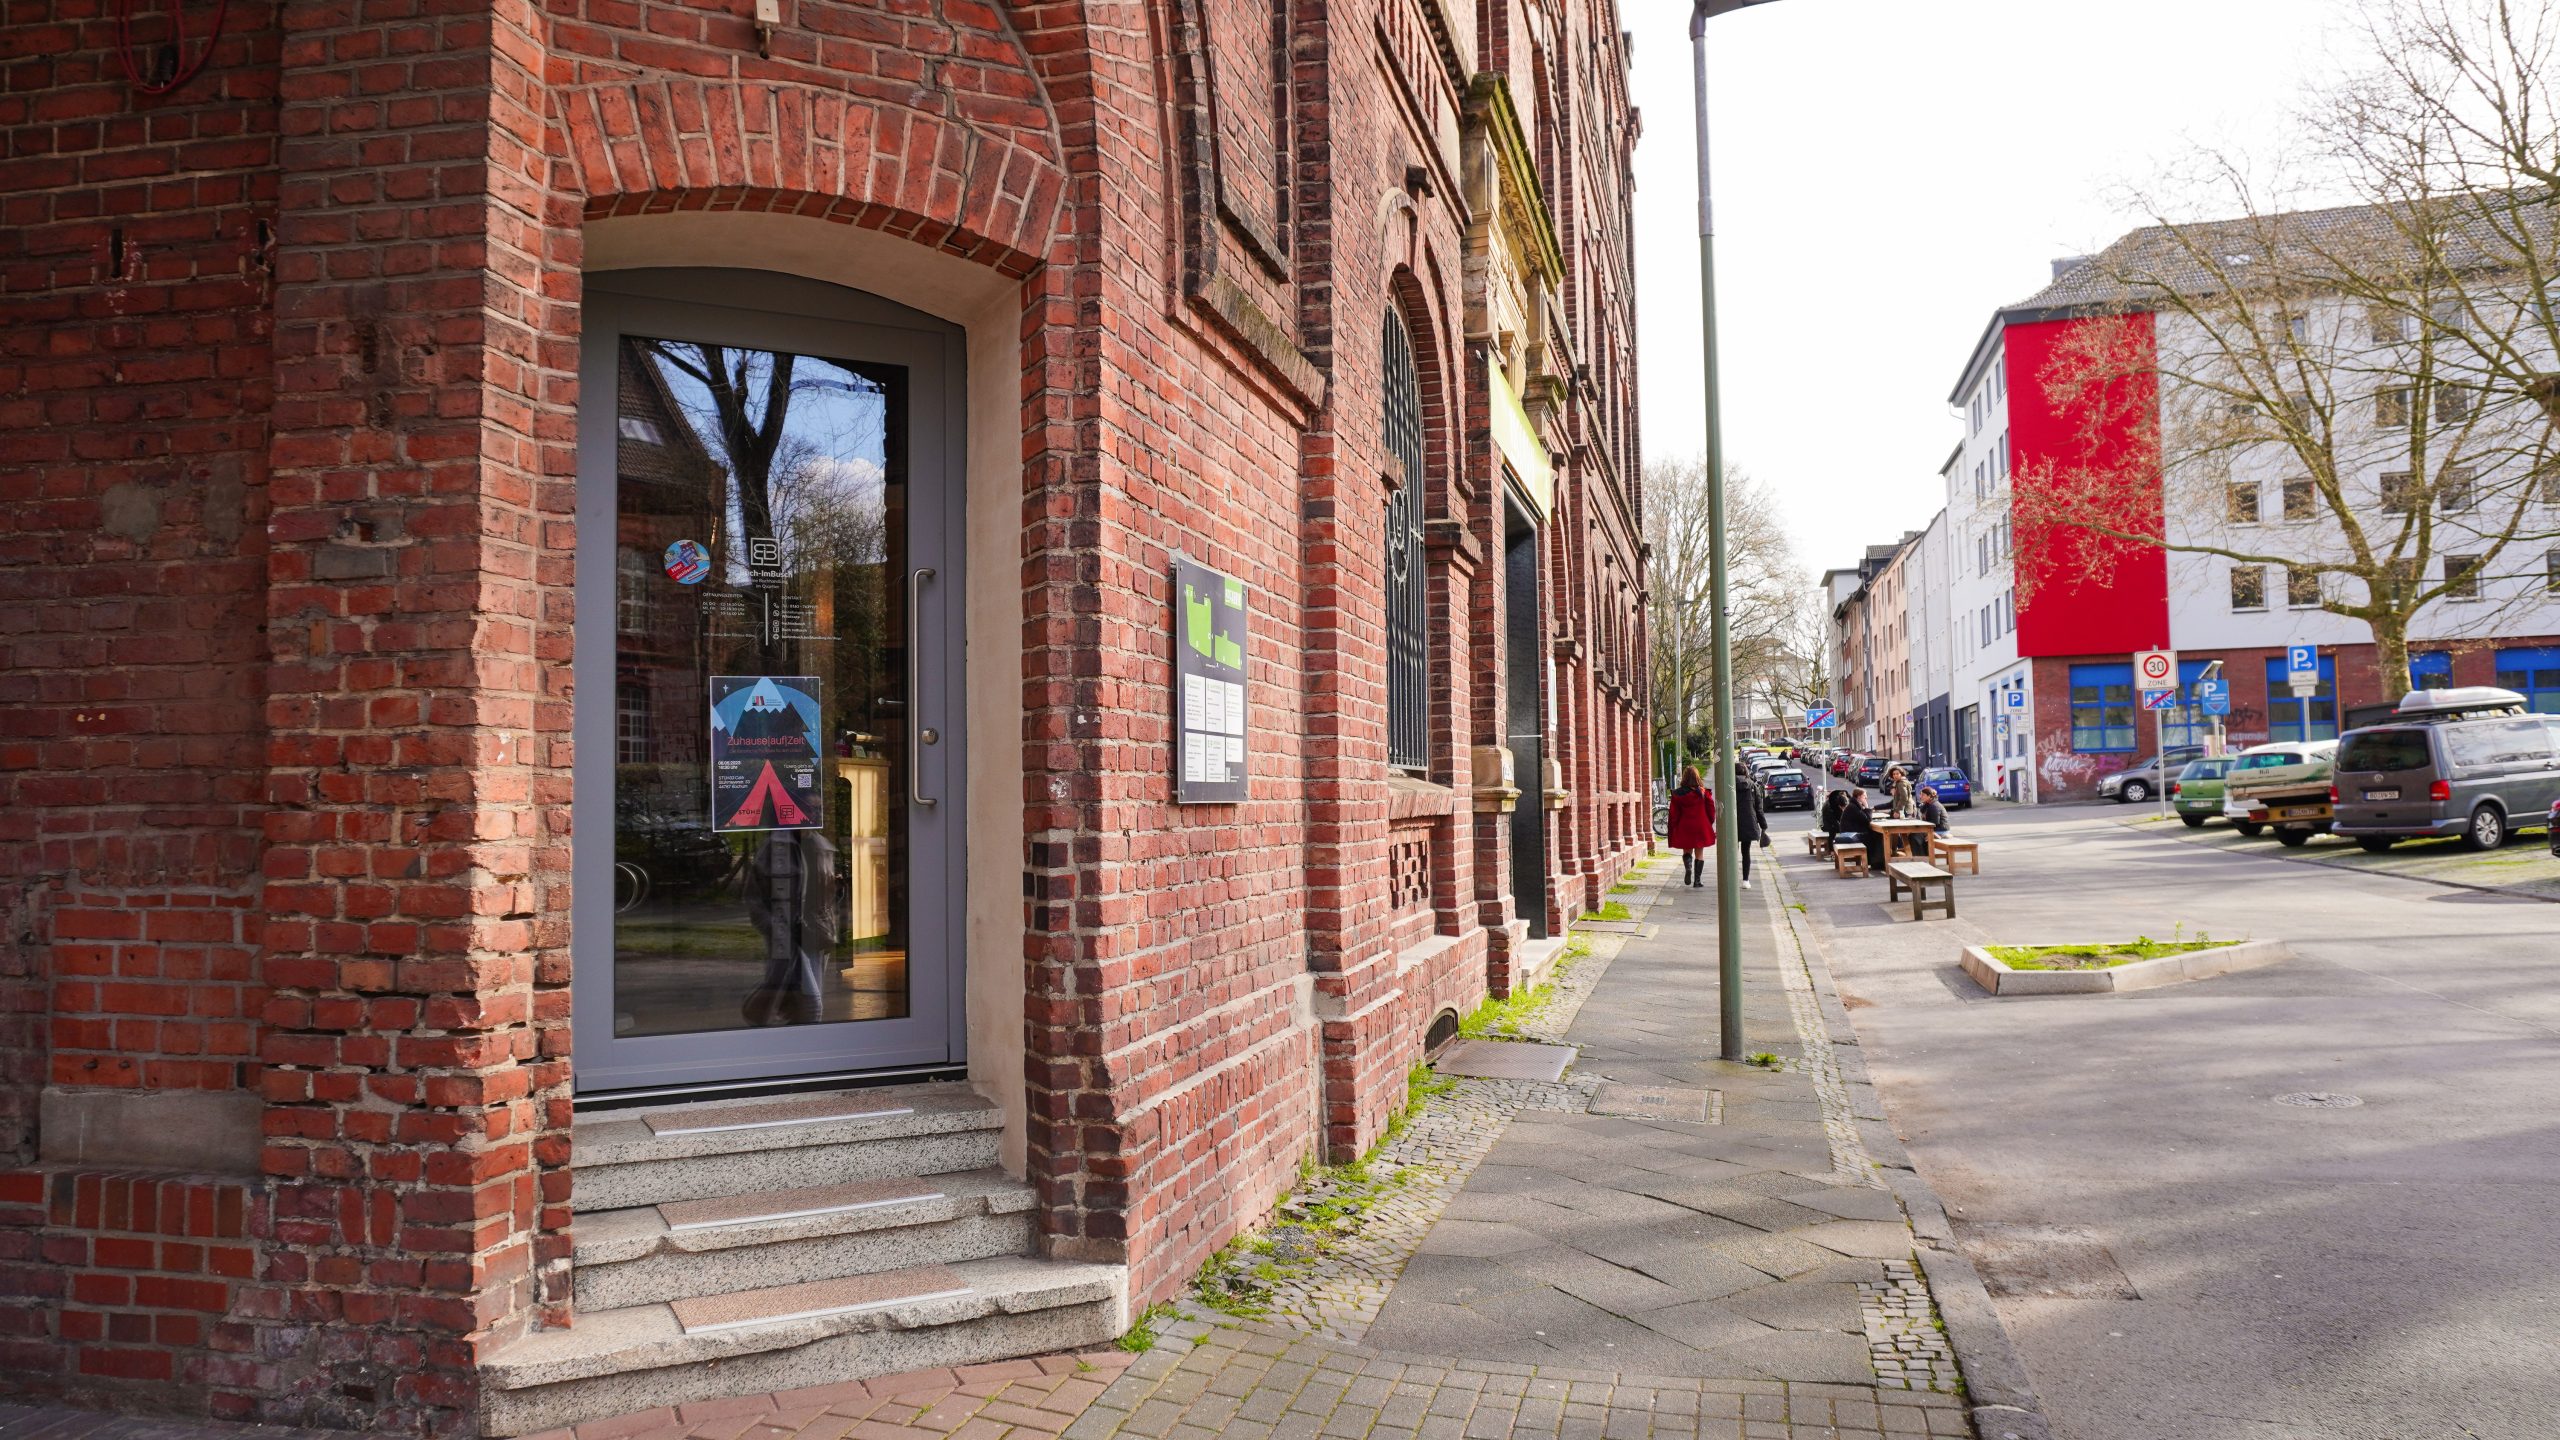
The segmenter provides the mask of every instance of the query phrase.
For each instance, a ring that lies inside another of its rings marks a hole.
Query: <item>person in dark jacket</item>
[[[1769,845],[1766,826],[1764,803],[1759,787],[1750,780],[1737,776],[1737,792],[1732,821],[1735,828],[1744,889],[1751,888],[1752,849],[1755,843],[1764,848]]]
[[[1882,852],[1880,838],[1873,828],[1874,816],[1862,794],[1853,790],[1844,792],[1848,797],[1843,807],[1838,836],[1866,846],[1870,864],[1880,864]]]
[[[1948,814],[1933,787],[1922,787],[1919,792],[1917,818],[1929,822],[1938,834],[1946,834],[1949,827]]]
[[[1693,888],[1702,884],[1705,865],[1702,852],[1716,843],[1714,801],[1694,764],[1683,769],[1679,782],[1668,798],[1668,843],[1683,854],[1684,884]]]
[[[1821,809],[1818,827],[1827,838],[1836,842],[1843,827],[1848,795],[1848,791],[1834,790],[1828,793]]]

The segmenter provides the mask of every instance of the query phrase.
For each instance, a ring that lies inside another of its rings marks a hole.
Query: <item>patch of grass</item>
[[[1276,1287],[1309,1272],[1318,1260],[1355,1232],[1379,1199],[1407,1183],[1411,1170],[1399,1168],[1382,1175],[1369,1168],[1379,1149],[1400,1133],[1431,1097],[1454,1090],[1456,1081],[1438,1076],[1425,1065],[1409,1071],[1407,1098],[1369,1154],[1341,1165],[1328,1167],[1302,1161],[1300,1183],[1278,1201],[1275,1218],[1265,1232],[1235,1237],[1205,1264],[1193,1284],[1193,1295],[1203,1306],[1240,1319],[1264,1318]]]
[[[2217,940],[2201,933],[2194,939],[2155,940],[2145,935],[2128,942],[2105,942],[2035,946],[1986,946],[1987,953],[2009,967],[2024,970],[2091,970],[2239,944],[2237,940]]]
[[[1746,1063],[1763,1069],[1776,1070],[1783,1066],[1782,1058],[1772,1052],[1756,1052],[1747,1057]]]
[[[1116,1343],[1119,1349],[1129,1353],[1142,1354],[1152,1349],[1161,1339],[1155,1325],[1174,1316],[1174,1307],[1168,1303],[1159,1303],[1139,1316],[1128,1331]],[[1094,1368],[1079,1360],[1079,1370]]]
[[[1632,894],[1639,888],[1631,883],[1622,881],[1610,887],[1608,893],[1614,895]]]
[[[1546,984],[1532,989],[1520,990],[1503,999],[1489,997],[1460,1021],[1460,1035],[1470,1039],[1517,1035],[1524,1024],[1533,1017],[1552,999],[1556,986],[1579,962],[1591,955],[1591,938],[1584,935],[1571,935]]]
[[[1609,900],[1597,909],[1583,912],[1579,918],[1586,921],[1627,921],[1633,918],[1632,913],[1621,901]]]

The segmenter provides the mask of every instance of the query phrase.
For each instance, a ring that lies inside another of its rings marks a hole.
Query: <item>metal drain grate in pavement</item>
[[[1589,1100],[1589,1113],[1606,1116],[1669,1120],[1700,1124],[1721,1123],[1722,1093],[1705,1089],[1635,1085],[1611,1082],[1601,1084]]]
[[[2275,1097],[2275,1103],[2302,1108],[2353,1108],[2361,1106],[2364,1102],[2356,1095],[2333,1092],[2295,1092]]]

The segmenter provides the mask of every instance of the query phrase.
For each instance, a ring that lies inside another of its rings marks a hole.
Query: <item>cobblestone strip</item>
[[[1858,1133],[1852,1110],[1809,970],[1810,959],[1782,904],[1783,882],[1764,890],[1764,908],[1781,938],[1779,967],[1799,1040],[1800,1056],[1786,1067],[1809,1076],[1820,1100],[1836,1183],[1885,1188]],[[1780,874],[1779,867],[1772,865],[1771,874]]]
[[[1880,1388],[1954,1394],[1960,1385],[1959,1370],[1924,1280],[1910,1261],[1885,1261],[1883,1282],[1860,1282],[1862,1318]]]
[[[1275,1258],[1304,1266],[1271,1283],[1267,1322],[1289,1330],[1349,1342],[1363,1338],[1411,1256],[1516,1115],[1529,1110],[1582,1113],[1602,1079],[1574,1074],[1557,1084],[1453,1077],[1451,1089],[1433,1097],[1367,1162],[1370,1174],[1385,1183],[1354,1229],[1333,1239],[1310,1259],[1286,1223],[1272,1229]],[[1505,1038],[1560,1042],[1630,935],[1589,935],[1590,952],[1570,963],[1540,1003]],[[1658,896],[1662,882],[1636,878],[1636,892],[1616,897],[1640,918]]]
[[[1879,1387],[1953,1394],[1961,1388],[1960,1372],[1924,1279],[1910,1260],[1885,1260],[1883,1281],[1859,1283],[1862,1322]],[[1837,1182],[1882,1189],[1886,1187],[1860,1136],[1810,971],[1811,957],[1784,906],[1783,894],[1792,881],[1784,879],[1769,890],[1765,904],[1772,924],[1782,935],[1780,967],[1803,1054],[1789,1065],[1814,1079]]]

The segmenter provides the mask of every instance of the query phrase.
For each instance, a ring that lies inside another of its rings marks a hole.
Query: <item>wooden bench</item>
[[[1832,841],[1830,836],[1818,830],[1805,832],[1805,839],[1809,855],[1819,857],[1827,855],[1830,851]]]
[[[1957,861],[1965,866],[1963,873],[1979,876],[1979,841],[1943,835],[1933,835],[1930,842],[1930,862],[1955,873]]]
[[[1836,875],[1844,877],[1852,876],[1863,877],[1869,874],[1865,844],[1842,841],[1834,844],[1832,851]]]
[[[1920,861],[1898,860],[1886,865],[1889,889],[1887,904],[1897,901],[1907,892],[1912,900],[1914,921],[1924,920],[1930,909],[1936,909],[1949,918],[1955,917],[1954,877],[1950,872]],[[1942,898],[1934,901],[1927,897],[1932,886],[1942,890]]]

